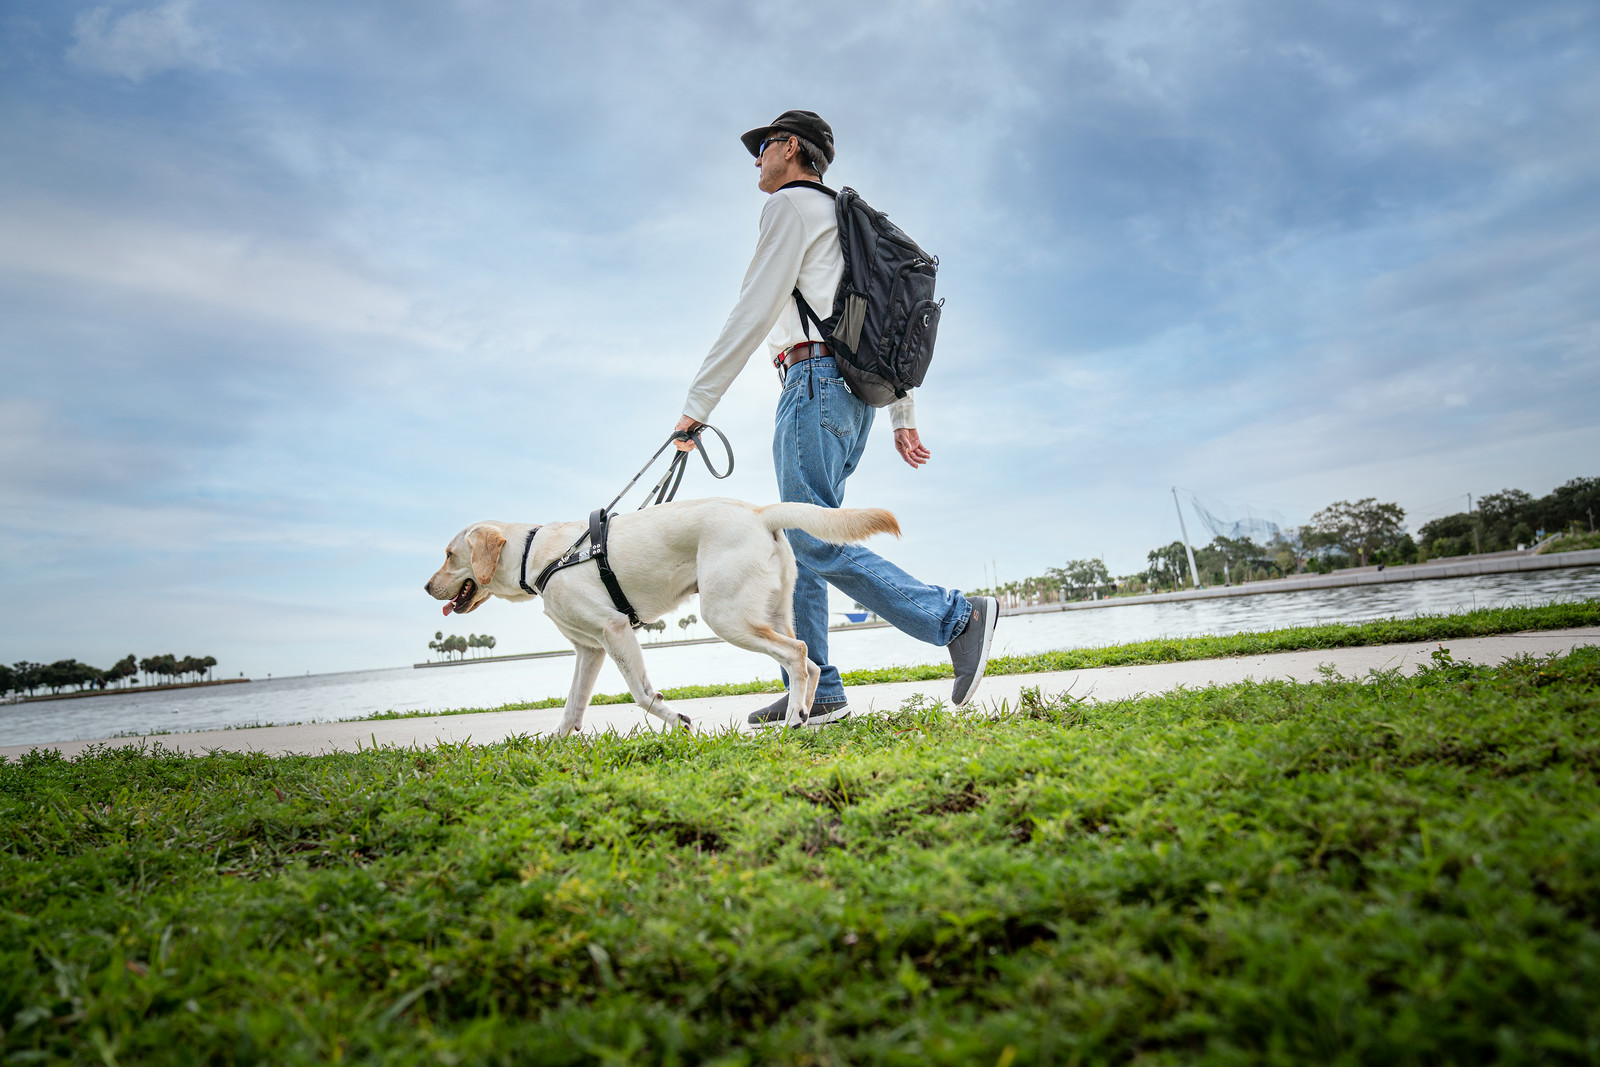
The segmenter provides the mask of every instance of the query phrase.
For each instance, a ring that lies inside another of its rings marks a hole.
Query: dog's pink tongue
[[[453,602],[447,602],[443,608],[443,615],[447,616],[453,612]]]

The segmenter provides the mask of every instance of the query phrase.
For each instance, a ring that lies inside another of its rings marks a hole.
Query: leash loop
[[[721,480],[730,476],[734,468],[734,456],[726,436],[717,428],[703,423],[700,428],[693,431],[676,431],[655,451],[647,462],[603,510],[609,515],[615,510],[616,505],[665,451],[680,441],[692,440],[708,471],[714,478]],[[687,452],[679,452],[670,463],[663,477],[650,489],[639,509],[674,499],[687,465]],[[727,456],[727,468],[718,474],[699,436],[706,429],[712,430],[720,440]]]
[[[692,441],[708,471],[716,479],[721,480],[730,476],[735,465],[730,443],[719,429],[704,423],[700,428],[694,431],[675,431],[652,460],[669,446],[684,441]],[[673,500],[687,468],[689,451],[678,451],[670,462],[664,475],[646,494],[639,509]],[[700,436],[704,429],[711,429],[721,441],[727,457],[727,468],[719,474],[712,462]]]

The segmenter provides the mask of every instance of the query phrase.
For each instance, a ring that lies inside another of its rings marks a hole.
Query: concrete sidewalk
[[[1014,707],[1023,689],[1037,686],[1046,697],[1066,692],[1095,701],[1112,701],[1178,689],[1231,684],[1247,680],[1318,680],[1320,666],[1329,665],[1345,676],[1360,677],[1375,669],[1399,668],[1410,674],[1429,661],[1437,642],[1297,652],[1152,665],[986,677],[978,703],[991,710],[1007,703]],[[337,722],[114,739],[0,747],[0,754],[12,759],[34,749],[57,749],[69,759],[93,744],[132,746],[158,741],[164,747],[192,753],[220,750],[281,754],[315,754],[383,745],[430,747],[439,742],[493,743],[519,733],[534,735],[553,731],[563,712],[555,709],[401,719]],[[1491,665],[1522,654],[1564,653],[1575,647],[1600,643],[1600,626],[1444,641],[1456,660]],[[776,697],[759,694],[674,701],[673,707],[692,716],[698,730],[745,729],[745,715]],[[949,679],[852,687],[847,693],[856,715],[896,710],[907,698],[919,694],[938,701],[949,699]],[[585,715],[585,732],[663,727],[633,704],[591,707]]]

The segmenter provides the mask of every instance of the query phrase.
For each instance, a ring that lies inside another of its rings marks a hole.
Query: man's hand
[[[914,427],[894,430],[894,441],[896,449],[908,465],[916,468],[927,462],[931,457],[931,451],[921,442],[918,432]]]
[[[704,424],[684,414],[675,426],[674,432],[687,432],[692,433],[702,428]],[[675,441],[675,446],[680,451],[685,452],[694,451],[695,445],[692,440]]]

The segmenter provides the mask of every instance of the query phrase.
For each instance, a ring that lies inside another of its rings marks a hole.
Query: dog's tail
[[[757,510],[760,517],[772,533],[787,529],[798,529],[828,543],[839,544],[857,542],[879,533],[888,533],[898,537],[901,531],[895,516],[883,508],[828,508],[806,503],[791,502],[768,505]]]

